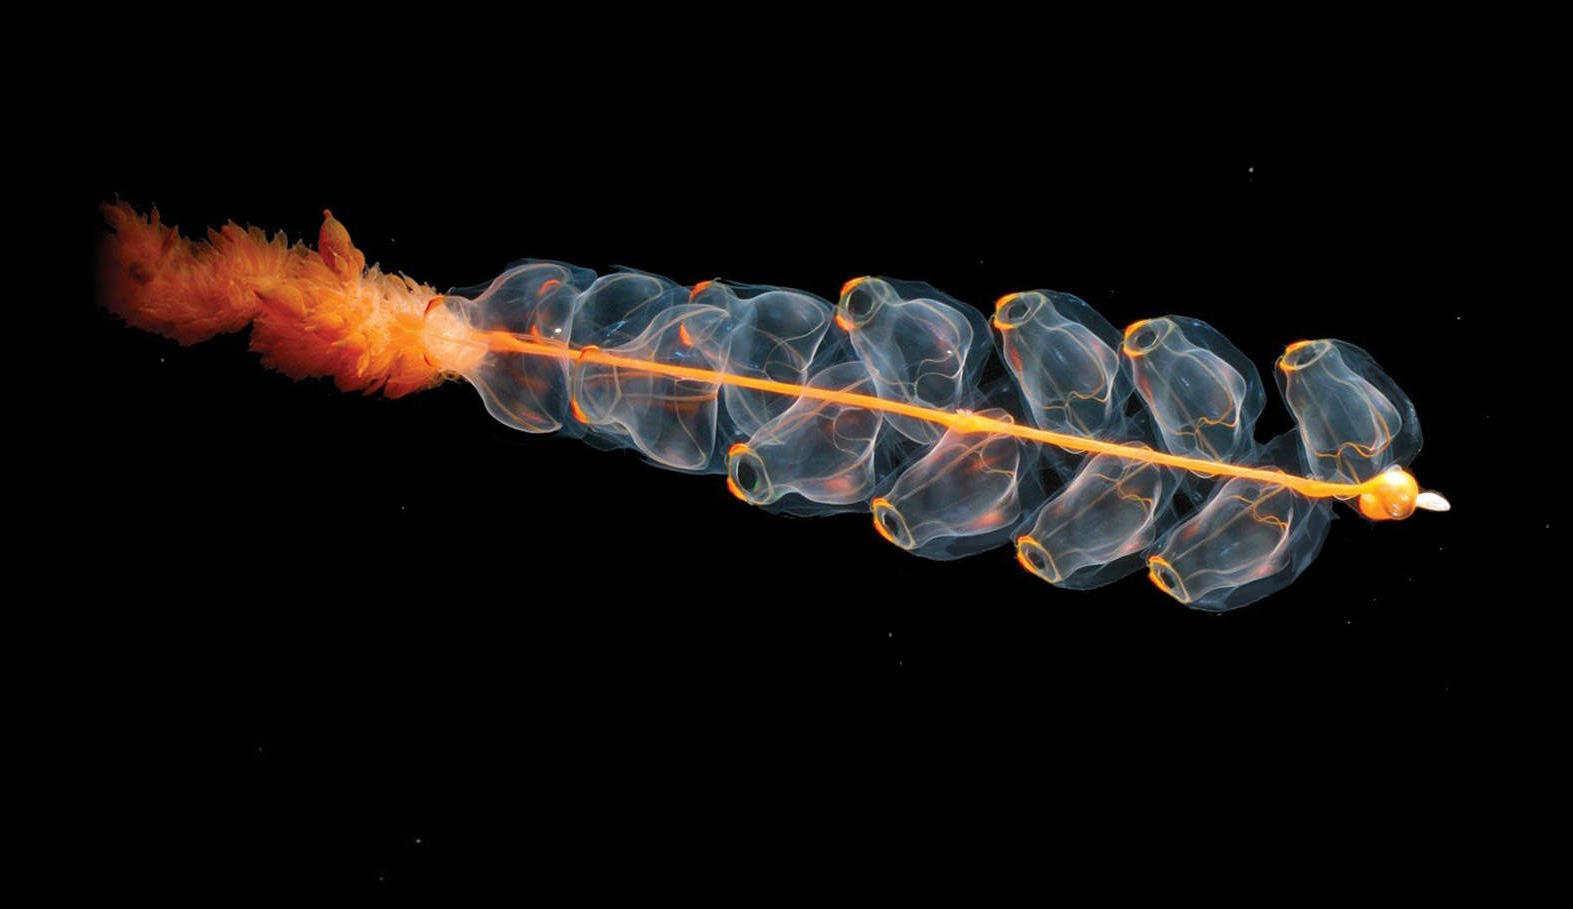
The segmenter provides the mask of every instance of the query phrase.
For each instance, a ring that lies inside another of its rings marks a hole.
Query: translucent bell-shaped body
[[[1291,344],[1277,361],[1274,373],[1284,401],[1294,414],[1301,444],[1309,469],[1315,476],[1346,482],[1363,482],[1392,466],[1408,464],[1421,447],[1421,435],[1418,420],[1411,401],[1362,349],[1338,340],[1313,340]]]
[[[724,306],[732,316],[732,327],[725,343],[725,370],[731,374],[801,385],[807,381],[811,364],[832,322],[831,306],[817,298],[796,291],[767,288],[741,299],[731,289],[712,283],[694,297],[697,302],[712,303],[712,296],[725,296]],[[794,397],[727,384],[721,392],[727,414],[741,433],[749,436],[793,405]]]
[[[1028,404],[1031,421],[1041,428],[1088,437],[1098,436],[1121,421],[1130,391],[1117,351],[1121,335],[1086,303],[1073,296],[1049,291],[1029,291],[1000,298],[992,321],[999,333],[999,345],[1004,360]]]
[[[836,310],[836,323],[848,332],[856,355],[866,365],[880,397],[949,411],[961,405],[967,393],[967,361],[975,340],[973,324],[957,308],[937,299],[923,297],[903,299],[895,286],[883,279],[870,277],[847,282]],[[886,422],[906,437],[919,442],[934,442],[944,433],[935,424],[902,415],[889,415]]]
[[[613,364],[585,360],[576,363],[572,371],[570,405],[575,418],[593,430],[625,435],[632,445],[658,463],[680,470],[704,470],[714,454],[718,382],[650,373]],[[720,366],[728,317],[724,310],[711,306],[684,304],[661,311],[635,340],[603,352],[628,359],[715,370]]]
[[[580,290],[594,279],[593,272],[551,262],[529,262],[507,270],[472,300],[456,295],[446,296],[436,303],[460,314],[478,338],[496,331],[566,345],[571,331],[576,298]],[[489,413],[500,422],[525,432],[546,433],[559,429],[567,417],[567,361],[557,358],[524,356],[489,349],[463,370],[462,375],[481,395]]]
[[[1224,462],[1240,457],[1252,447],[1254,424],[1264,405],[1265,394],[1255,368],[1233,345],[1205,323],[1192,319],[1170,316],[1138,321],[1126,329],[1122,349],[1133,374],[1137,389],[1156,421],[1164,447],[1175,454]]]
[[[1152,544],[1173,514],[1168,504],[1178,483],[1170,471],[1148,463],[1101,455],[1089,458],[1068,485],[1041,507],[1028,531],[1017,539],[1017,557],[1022,566],[1050,583],[1074,589],[1087,589],[1108,583],[1143,567],[1137,556]]]
[[[594,346],[608,348],[626,344],[640,336],[659,313],[673,306],[688,302],[688,290],[661,277],[633,271],[625,271],[601,277],[583,291],[578,299],[573,316],[571,340],[575,347]]]
[[[1289,584],[1315,558],[1324,539],[1330,518],[1330,506],[1324,501],[1312,501],[1281,486],[1238,477],[1223,483],[1196,513],[1165,535],[1148,557],[1149,577],[1156,585],[1182,603],[1202,610],[1223,611],[1245,605]]]
[[[872,500],[875,528],[888,540],[906,550],[930,549],[925,554],[938,556],[948,541],[1002,531],[1018,517],[1021,451],[1016,438],[1002,434],[963,433],[949,430],[926,454],[908,467],[885,495]],[[981,411],[982,416],[1009,421],[1012,417],[1003,410]]]
[[[877,481],[873,456],[882,419],[875,411],[805,396],[796,400],[784,412],[762,425],[747,442],[732,446],[727,458],[728,488],[740,498],[757,506],[771,503],[790,493],[796,493],[814,503],[844,505],[867,500]],[[810,379],[810,387],[872,396],[872,382],[861,362],[845,362],[827,368]]]

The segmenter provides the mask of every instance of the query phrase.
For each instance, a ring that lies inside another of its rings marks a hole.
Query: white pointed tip
[[[1428,491],[1418,494],[1415,500],[1416,507],[1425,510],[1435,512],[1446,512],[1450,510],[1451,506],[1448,500],[1438,493]]]

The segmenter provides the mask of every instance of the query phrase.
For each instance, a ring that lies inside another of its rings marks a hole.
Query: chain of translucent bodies
[[[924,284],[877,278],[848,281],[836,305],[796,290],[707,282],[688,288],[654,275],[625,270],[606,276],[556,262],[530,261],[511,268],[488,286],[444,296],[445,328],[425,342],[446,368],[475,386],[493,417],[521,431],[575,434],[600,447],[630,447],[667,469],[725,475],[729,490],[747,503],[801,515],[867,509],[880,536],[915,554],[943,560],[1014,542],[1019,564],[1048,583],[1067,588],[1092,588],[1141,570],[1164,592],[1194,608],[1221,612],[1253,602],[1291,582],[1314,559],[1328,530],[1332,496],[1347,488],[1367,518],[1406,517],[1416,504],[1413,479],[1399,470],[1420,450],[1419,426],[1411,402],[1362,350],[1338,340],[1296,342],[1275,363],[1274,375],[1298,429],[1264,445],[1253,437],[1266,392],[1254,365],[1210,325],[1176,315],[1142,320],[1120,333],[1080,298],[1047,290],[1013,294],[999,300],[992,319]],[[1152,461],[1131,458],[1132,447],[1151,454]],[[1200,467],[1220,463],[1219,476]]]

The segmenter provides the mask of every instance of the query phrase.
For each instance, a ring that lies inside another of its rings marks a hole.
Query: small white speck
[[[563,330],[559,327],[553,329],[553,333],[556,334],[561,334]]]
[[[159,361],[161,364],[166,363],[166,358],[160,356]]]
[[[1254,166],[1249,166],[1247,169],[1248,174],[1254,174]]]

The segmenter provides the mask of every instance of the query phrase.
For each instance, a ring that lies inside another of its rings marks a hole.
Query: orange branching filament
[[[1273,371],[1298,430],[1263,446],[1252,435],[1265,395],[1254,366],[1209,325],[1174,315],[1137,321],[1121,334],[1076,297],[1047,290],[1001,297],[991,319],[927,286],[863,276],[846,282],[835,307],[803,292],[703,281],[690,287],[632,271],[605,276],[553,262],[531,262],[509,269],[474,299],[446,294],[367,264],[342,225],[326,212],[316,250],[231,224],[195,243],[123,203],[103,208],[111,229],[102,251],[103,303],[131,324],[189,344],[251,325],[251,344],[267,364],[293,377],[330,376],[340,388],[400,396],[458,376],[476,387],[492,416],[522,431],[586,435],[631,448],[674,470],[725,474],[728,490],[753,506],[815,512],[863,509],[886,541],[920,555],[949,559],[1013,541],[1020,566],[1057,587],[1092,588],[1144,567],[1155,586],[1191,607],[1218,610],[1242,606],[1292,581],[1318,552],[1334,500],[1350,500],[1367,519],[1390,520],[1449,506],[1403,469],[1419,449],[1418,423],[1408,399],[1362,350],[1338,341],[1295,342]],[[1009,374],[1008,391],[983,391],[979,376],[991,340]]]

